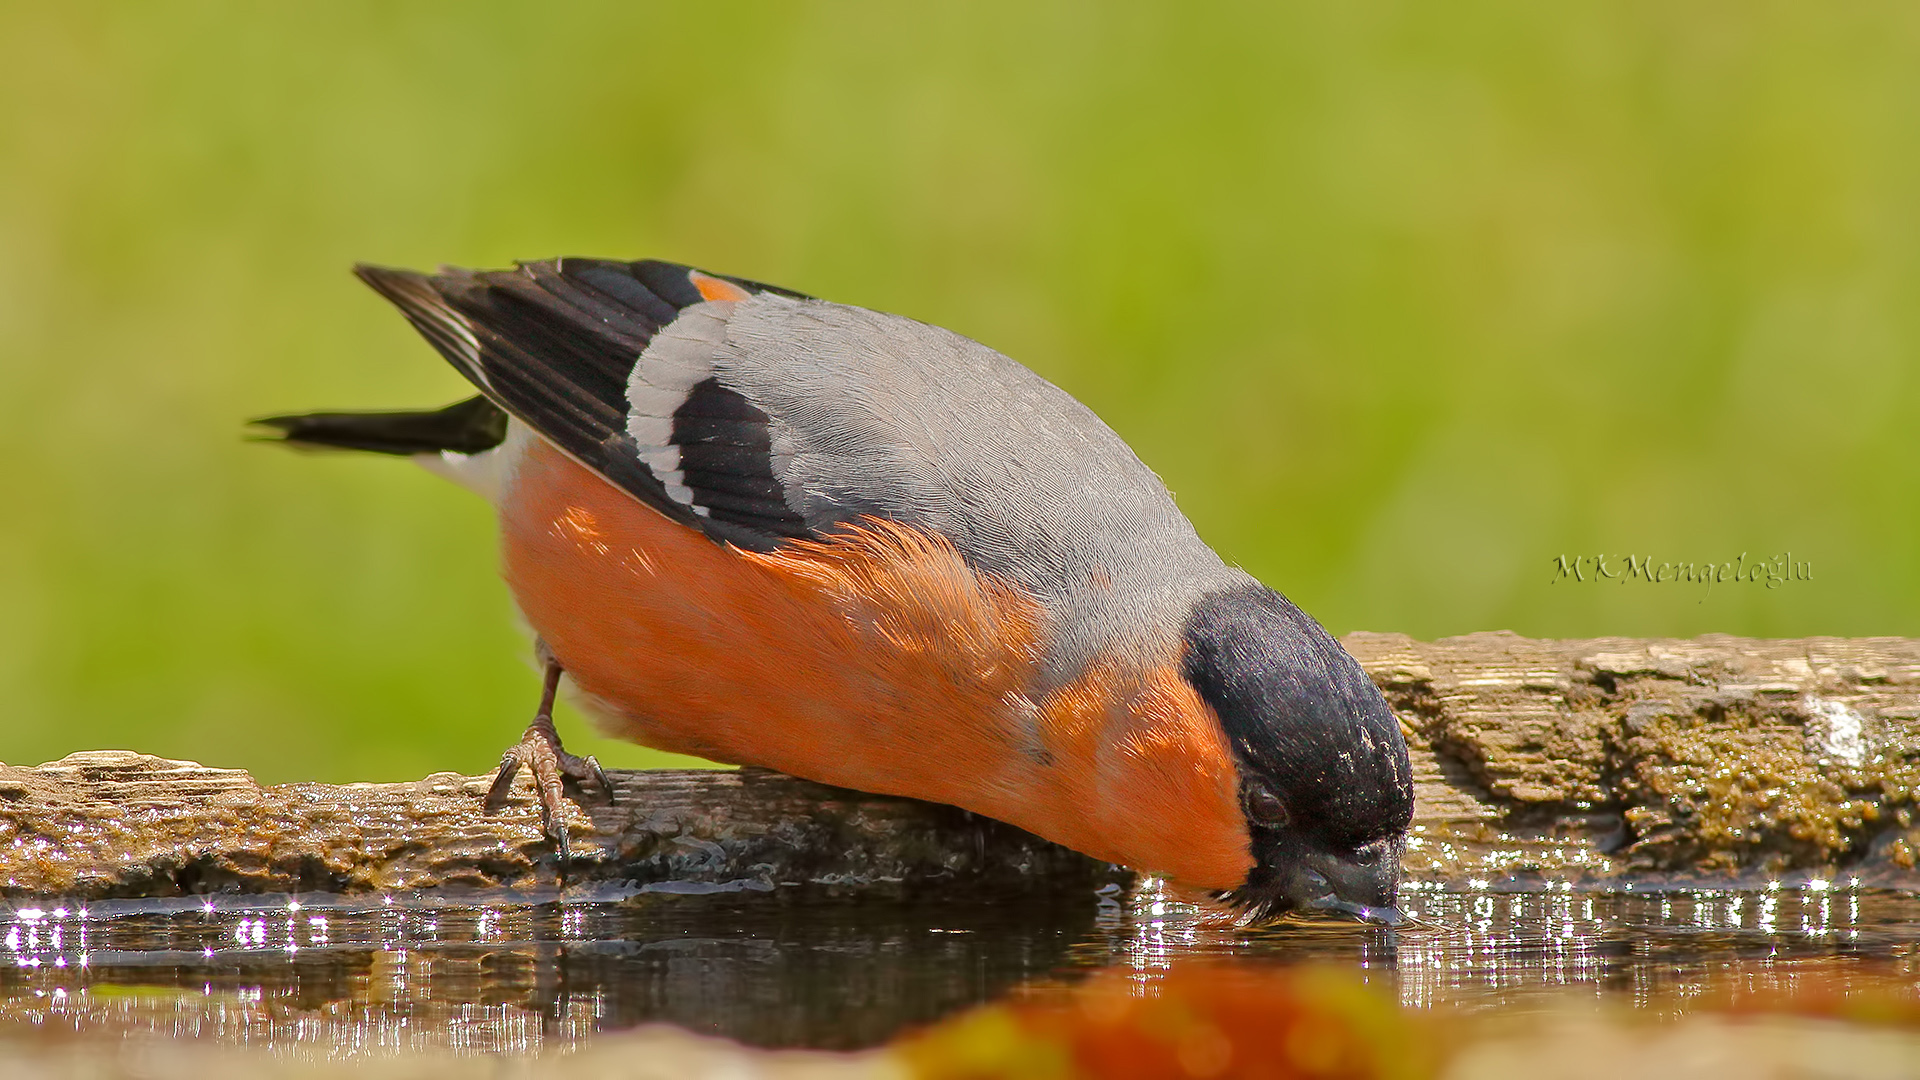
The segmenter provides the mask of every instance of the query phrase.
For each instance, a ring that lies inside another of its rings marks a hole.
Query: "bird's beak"
[[[1338,853],[1296,849],[1275,860],[1261,881],[1251,881],[1233,894],[1233,900],[1265,915],[1276,915],[1289,910],[1343,914],[1376,924],[1396,925],[1406,920],[1396,905],[1404,839],[1394,837],[1376,841],[1355,851]]]

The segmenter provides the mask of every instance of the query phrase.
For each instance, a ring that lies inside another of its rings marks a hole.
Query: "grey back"
[[[1157,476],[1087,407],[1028,369],[984,345],[937,327],[846,305],[765,293],[732,304],[727,317],[709,324],[723,339],[713,342],[713,374],[771,418],[774,470],[790,505],[816,533],[867,514],[929,529],[948,537],[971,565],[1018,584],[1038,598],[1052,618],[1056,639],[1043,680],[1054,685],[1074,677],[1091,657],[1110,653],[1141,659],[1162,655],[1200,595],[1252,581],[1205,546]]]

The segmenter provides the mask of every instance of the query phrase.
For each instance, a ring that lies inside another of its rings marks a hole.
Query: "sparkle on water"
[[[1152,881],[1074,899],[940,904],[807,903],[760,895],[547,902],[417,896],[183,899],[0,907],[0,1009],[6,1022],[89,1032],[141,1031],[181,1037],[203,1036],[330,1056],[432,1046],[474,1051],[530,1051],[657,1019],[766,1046],[866,1046],[1013,989],[1071,982],[1096,969],[1119,966],[1147,985],[1182,957],[1231,957],[1251,965],[1326,960],[1354,968],[1413,1008],[1492,1009],[1585,995],[1664,1015],[1817,985],[1824,991],[1913,994],[1920,979],[1920,895],[1813,878],[1746,891],[1577,891],[1563,884],[1528,892],[1410,886],[1402,904],[1412,921],[1396,929],[1321,921],[1229,928],[1172,899]]]

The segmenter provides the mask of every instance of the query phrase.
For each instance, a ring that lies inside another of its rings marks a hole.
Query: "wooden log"
[[[1531,887],[1617,881],[1737,886],[1780,876],[1857,878],[1863,884],[1920,886],[1914,794],[1920,787],[1920,642],[1912,639],[1745,639],[1540,641],[1494,632],[1425,643],[1399,635],[1351,634],[1344,640],[1399,712],[1414,753],[1418,808],[1406,864],[1411,881]],[[487,778],[438,773],[416,783],[258,786],[245,772],[103,750],[32,768],[0,766],[0,895],[92,898],[180,895],[211,891],[358,893],[433,888],[554,890],[558,869],[522,780],[517,801],[498,817],[479,813]],[[949,807],[835,789],[761,770],[613,772],[616,801],[572,809],[568,821],[576,858],[565,870],[573,891],[878,891],[1090,889],[1116,879],[1112,869],[1014,829]]]
[[[496,816],[479,808],[490,778],[438,773],[415,783],[259,786],[247,773],[120,751],[94,751],[33,768],[0,767],[0,895],[88,898],[174,896],[216,891],[364,893],[448,888],[553,893],[562,885],[553,844],[540,834],[538,813],[524,778],[513,804]],[[916,894],[936,889],[984,895],[1066,889],[1091,890],[1119,878],[1112,868],[998,822],[946,806],[835,789],[759,769],[610,771],[615,800],[570,806],[567,823],[575,857],[567,867],[565,885],[572,894],[771,892]]]
[[[1919,886],[1915,794],[1920,788],[1920,640],[1899,638],[1758,640],[1716,635],[1687,640],[1611,638],[1551,641],[1496,631],[1426,643],[1391,634],[1351,634],[1344,642],[1390,699],[1414,750],[1418,812],[1406,863],[1411,878],[1454,883],[1599,884],[1628,878],[1652,884],[1751,885],[1781,876],[1803,879],[1855,878],[1867,885]]]

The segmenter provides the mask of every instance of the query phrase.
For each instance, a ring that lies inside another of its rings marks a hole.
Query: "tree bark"
[[[1899,638],[1755,640],[1713,634],[1695,639],[1536,640],[1498,631],[1423,643],[1401,635],[1355,633],[1344,640],[1399,714],[1413,750],[1418,811],[1406,861],[1412,879],[1592,884],[1627,878],[1660,884],[1753,885],[1782,875],[1883,885],[1918,886],[1914,797],[1920,785],[1920,640]]]
[[[30,769],[0,766],[0,894],[93,898],[174,896],[216,891],[366,893],[436,888],[640,892],[796,891],[907,894],[960,889],[981,894],[1072,888],[1090,890],[1119,876],[1102,864],[1000,823],[947,806],[836,789],[759,769],[610,771],[615,800],[569,804],[566,822],[574,855],[562,879],[553,843],[543,836],[528,780],[520,779],[513,803],[496,816],[480,812],[490,778],[438,773],[415,783],[258,785],[247,773],[119,751],[93,751]]]
[[[1764,641],[1745,639],[1541,641],[1488,632],[1428,643],[1393,634],[1351,634],[1344,640],[1402,718],[1414,759],[1417,811],[1406,859],[1409,880],[1455,885],[1596,885],[1627,878],[1675,884],[1740,885],[1782,875],[1858,879],[1863,884],[1920,886],[1913,801],[1920,784],[1920,640],[1891,638]],[[92,751],[34,768],[0,766],[0,893],[15,896],[170,896],[212,891],[353,893],[437,888],[549,891],[562,882],[523,779],[515,803],[497,817],[479,812],[487,778],[438,773],[416,783],[258,786],[246,773],[118,751]],[[1110,868],[1012,828],[950,807],[835,789],[765,771],[614,771],[615,799],[569,809],[574,854],[564,883],[575,891],[1009,892],[1093,888],[1118,878]]]

